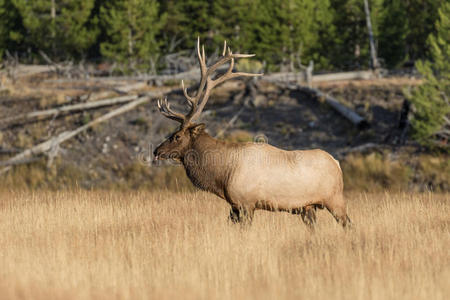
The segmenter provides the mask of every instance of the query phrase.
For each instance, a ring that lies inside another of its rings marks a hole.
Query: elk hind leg
[[[346,206],[342,195],[339,195],[327,204],[325,205],[328,210],[333,216],[339,224],[340,224],[345,228],[351,225],[351,223],[350,219],[347,214],[346,210]]]

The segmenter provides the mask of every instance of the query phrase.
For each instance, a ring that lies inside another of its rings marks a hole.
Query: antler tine
[[[183,79],[181,82],[183,93],[185,97],[189,102],[191,105],[193,101],[193,98],[192,97],[188,95],[187,91],[187,87],[186,89],[185,87]]]
[[[198,102],[201,96],[206,84],[208,73],[206,62],[206,57],[205,52],[203,44],[200,51],[200,39],[198,36],[197,43],[197,51],[198,59],[200,67],[201,75],[201,81],[198,88],[196,95],[192,97],[188,95],[187,90],[184,86],[184,82],[182,80],[182,86],[184,95],[188,101],[191,107],[190,112],[186,115],[187,124],[190,119],[197,109]]]
[[[222,54],[222,56],[225,56],[227,47],[227,43],[225,39],[224,44],[224,46]]]
[[[197,56],[199,60],[199,64],[200,62],[201,64],[202,58],[200,51],[200,38],[198,35],[197,42],[197,47],[196,45],[197,51]]]
[[[217,81],[222,78],[226,78],[225,79],[230,75],[228,74],[231,74],[234,67],[234,58],[232,58],[230,62],[230,65],[225,74],[214,81]]]
[[[206,76],[206,83],[207,83],[205,92],[203,94],[202,100],[200,104],[198,104],[198,109],[191,115],[187,116],[188,122],[192,121],[199,117],[202,111],[208,100],[211,91],[214,87],[223,82],[230,79],[243,76],[246,77],[261,76],[264,74],[256,74],[240,72],[234,73],[232,72],[235,64],[235,59],[240,58],[244,58],[253,57],[255,54],[233,54],[231,48],[226,46],[226,40],[224,43],[223,58],[218,61],[214,65],[207,69]],[[230,65],[225,73],[221,76],[214,80],[213,80],[208,77],[214,73],[217,68],[224,64],[228,62],[230,60]]]
[[[158,107],[161,113],[165,116],[181,123],[183,127],[187,126],[200,115],[209,98],[212,89],[219,84],[229,79],[244,76],[248,77],[252,76],[261,76],[264,74],[256,74],[240,72],[233,73],[235,63],[235,59],[253,57],[255,54],[233,54],[230,47],[227,46],[227,42],[225,40],[221,59],[214,63],[211,67],[207,68],[206,63],[206,56],[204,46],[200,44],[200,39],[198,36],[197,43],[197,53],[201,74],[201,80],[195,96],[190,96],[182,80],[181,84],[184,95],[190,106],[190,112],[186,115],[173,111],[170,107],[166,97],[164,100],[158,100]],[[226,72],[222,75],[213,80],[210,78],[218,68],[227,62],[231,62]]]
[[[168,102],[167,98],[163,99],[165,100],[160,99],[159,98],[157,103],[160,113],[166,116],[166,117],[184,124],[186,119],[184,115],[180,113],[178,113],[174,111],[170,108],[170,104]]]
[[[217,68],[234,58],[247,58],[255,56],[255,54],[233,54],[230,48],[228,47],[226,51],[227,52],[226,55],[207,70],[207,74],[210,75],[214,72],[215,72]]]
[[[202,46],[202,53],[200,53],[200,39],[198,36],[197,47],[197,53],[200,66],[202,74],[203,74],[204,70],[206,73],[206,58],[204,48],[204,46]]]
[[[202,51],[203,65],[204,63],[206,67],[206,57],[205,52],[204,45],[202,45]]]
[[[235,77],[233,75],[238,73],[232,73],[232,71],[234,67],[234,58],[232,57],[230,61],[230,65],[225,74],[215,80],[208,78],[206,89],[206,90],[203,96],[203,99],[200,104],[197,110],[194,114],[190,120],[192,120],[198,117],[201,113],[208,100],[211,90],[217,85],[222,82],[223,82],[228,79]]]

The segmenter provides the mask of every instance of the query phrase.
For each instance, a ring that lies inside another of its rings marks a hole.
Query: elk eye
[[[178,135],[177,135],[174,137],[175,141],[179,141],[180,140],[180,136]]]

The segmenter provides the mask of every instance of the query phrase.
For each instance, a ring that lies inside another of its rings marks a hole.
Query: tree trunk
[[[331,106],[335,111],[348,120],[360,130],[366,129],[370,127],[370,125],[367,120],[358,114],[350,108],[342,104],[337,100],[329,95],[324,93],[317,89],[299,86],[300,85],[287,85],[286,87],[292,90],[301,90],[314,95],[319,98],[323,98],[327,104]]]
[[[364,5],[366,17],[367,26],[369,35],[370,48],[371,56],[371,68],[375,70],[379,68],[379,67],[375,45],[373,33],[369,7],[368,0],[364,0]]]
[[[56,44],[55,46],[56,40],[55,42],[56,36],[56,9],[55,0],[52,0],[51,3],[51,22],[52,29],[51,27],[52,49],[53,55],[55,55],[56,49]]]

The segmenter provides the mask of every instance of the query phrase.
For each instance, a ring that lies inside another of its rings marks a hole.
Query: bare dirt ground
[[[354,224],[353,230],[344,231],[326,211],[319,211],[315,233],[309,232],[298,216],[283,213],[257,212],[252,227],[242,228],[230,224],[225,220],[230,209],[225,202],[205,193],[136,192],[132,193],[74,191],[70,192],[36,192],[2,191],[0,196],[0,294],[2,299],[353,299],[446,299],[450,292],[450,253],[450,198],[449,194],[347,194],[350,216]]]

